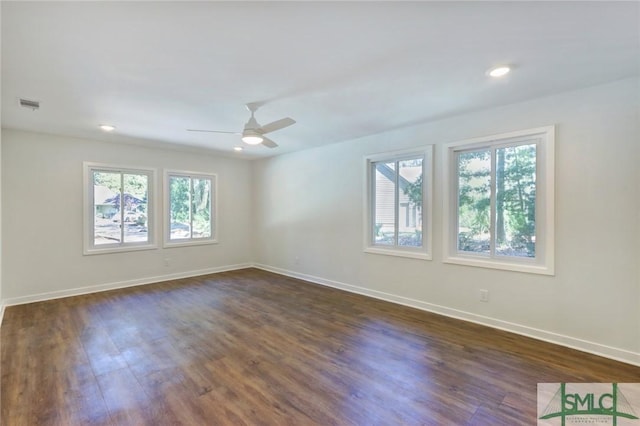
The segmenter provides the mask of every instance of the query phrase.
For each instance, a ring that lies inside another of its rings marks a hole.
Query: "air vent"
[[[19,101],[21,106],[27,108],[31,108],[29,109],[35,110],[39,109],[40,105],[39,101],[36,101],[24,99],[21,98]]]

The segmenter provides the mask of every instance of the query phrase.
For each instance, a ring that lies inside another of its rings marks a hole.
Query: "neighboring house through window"
[[[428,259],[430,255],[431,229],[431,197],[432,147],[412,150],[394,152],[365,157],[366,168],[367,192],[365,210],[365,252]]]
[[[155,248],[155,237],[153,233],[153,211],[155,170],[151,169],[124,168],[115,166],[90,163],[84,163],[85,207],[84,221],[85,223],[84,254],[90,254]]]

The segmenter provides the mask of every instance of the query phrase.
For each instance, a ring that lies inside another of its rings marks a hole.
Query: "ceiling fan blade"
[[[288,117],[273,122],[260,127],[260,132],[264,134],[272,132],[292,125],[296,123],[296,121]]]
[[[278,144],[277,144],[272,140],[264,136],[263,135],[263,140],[262,145],[269,148],[274,148],[278,147]]]
[[[223,131],[209,130],[199,129],[186,129],[187,131],[194,132],[206,132],[215,133],[234,134],[241,134],[237,132]]]

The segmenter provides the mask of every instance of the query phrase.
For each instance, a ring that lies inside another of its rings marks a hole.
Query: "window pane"
[[[124,242],[148,242],[148,226],[147,222],[148,208],[148,176],[141,174],[124,174],[123,177],[124,190],[123,195],[123,224]]]
[[[457,246],[459,251],[490,254],[490,211],[491,204],[490,200],[491,194],[491,154],[490,150],[459,153],[457,157],[458,193],[458,206],[457,217],[458,221],[457,234]]]
[[[524,257],[535,257],[535,239],[536,235],[535,218],[536,188],[536,144],[510,147],[496,149],[496,255]]]
[[[170,196],[170,239],[183,239],[191,237],[190,185],[190,177],[185,177],[172,176],[169,178]]]
[[[394,245],[396,240],[395,231],[395,195],[396,179],[395,162],[382,162],[380,163],[375,163],[375,173],[374,196],[375,200],[374,213],[374,244]]]
[[[100,245],[117,243],[121,242],[121,179],[121,174],[118,172],[109,172],[93,171],[93,186],[94,236],[94,245]]]
[[[398,216],[399,226],[398,246],[405,246],[422,247],[422,210],[422,158],[418,159],[406,160],[398,162],[400,186],[402,190],[399,194],[399,212]]]
[[[193,178],[193,238],[210,238],[212,234],[211,231],[211,179],[203,179]]]

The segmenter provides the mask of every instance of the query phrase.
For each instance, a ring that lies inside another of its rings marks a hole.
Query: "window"
[[[426,259],[430,259],[431,235],[431,200],[432,146],[418,150],[402,151],[370,156],[365,159],[366,169],[367,193],[365,205],[365,252]]]
[[[208,244],[216,242],[216,176],[209,174],[199,174],[187,172],[166,172],[166,206],[165,210],[168,218],[165,233],[165,245],[175,245]]]
[[[84,163],[85,199],[85,212],[84,217],[85,223],[84,254],[93,254],[155,248],[155,241],[153,233],[153,186],[155,178],[155,171],[151,169],[132,169],[89,163]]]
[[[445,231],[445,262],[553,275],[553,255],[554,187],[553,178],[554,156],[554,126],[454,143],[446,145],[445,163],[448,167],[446,174],[444,227]]]

